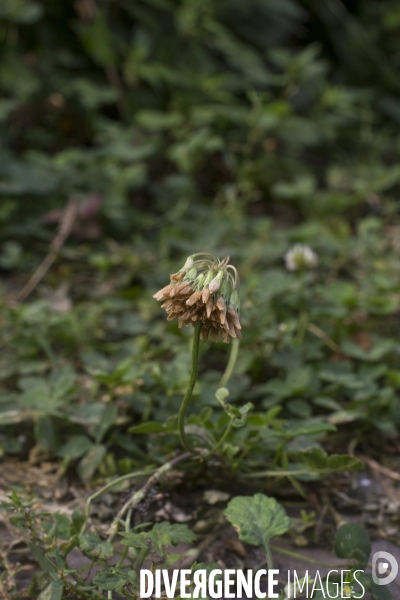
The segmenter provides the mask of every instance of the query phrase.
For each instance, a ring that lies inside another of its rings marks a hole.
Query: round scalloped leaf
[[[347,523],[339,528],[336,534],[334,542],[334,549],[337,557],[342,558],[353,559],[359,564],[364,566],[367,564],[371,549],[370,539],[363,527],[355,523]]]

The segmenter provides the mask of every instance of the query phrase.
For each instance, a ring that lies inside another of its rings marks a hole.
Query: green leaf
[[[78,509],[75,509],[72,514],[71,519],[71,536],[78,534],[80,531],[84,522],[85,522],[85,514]]]
[[[41,449],[45,451],[49,451],[53,449],[56,445],[56,432],[51,417],[47,416],[42,416],[37,419],[35,426],[35,437],[37,442]]]
[[[105,456],[107,451],[105,445],[94,445],[87,455],[80,461],[77,467],[77,471],[80,478],[84,480],[86,479],[90,479],[101,463]]]
[[[281,406],[275,406],[270,409],[265,413],[254,413],[248,416],[247,420],[247,424],[252,427],[265,429],[270,422],[274,420],[277,415],[281,412],[282,408]]]
[[[370,539],[364,528],[356,523],[347,523],[339,528],[336,533],[334,543],[334,548],[336,555],[340,558],[352,559],[359,565],[364,567],[367,565],[371,549]]]
[[[4,19],[14,23],[18,23],[26,25],[35,23],[40,20],[44,13],[44,8],[39,3],[19,0],[3,0],[0,6],[0,19]]]
[[[37,600],[62,600],[63,596],[64,586],[64,582],[59,580],[58,581],[54,581],[50,583],[46,589],[38,596]]]
[[[151,543],[151,537],[145,537],[143,533],[138,533],[128,532],[120,534],[125,538],[121,542],[122,545],[128,546],[137,549],[145,549],[149,547],[148,539]]]
[[[304,400],[298,399],[295,399],[287,401],[287,407],[290,412],[296,416],[300,418],[306,419],[312,417],[312,409],[310,403]]]
[[[92,23],[88,25],[79,24],[76,29],[87,52],[95,62],[103,66],[110,66],[114,64],[116,59],[108,16],[104,9],[100,9],[96,11],[96,17]]]
[[[305,451],[299,454],[299,458],[305,462],[309,467],[316,471],[326,472],[335,471],[347,471],[365,469],[365,464],[354,456],[344,454],[340,455],[335,454],[328,456],[326,452],[320,447],[316,446]]]
[[[374,362],[380,360],[387,354],[393,350],[395,344],[393,340],[386,339],[382,339],[377,341],[371,349],[367,351],[362,349],[359,345],[357,345],[352,342],[348,341],[344,341],[341,346],[345,354],[352,357],[365,361],[369,361]]]
[[[254,406],[250,401],[238,409],[234,408],[229,405],[231,409],[231,411],[227,411],[228,413],[231,412],[231,414],[236,414],[235,418],[232,419],[232,426],[236,428],[242,427],[245,423],[249,412],[253,410]]]
[[[64,399],[66,395],[74,387],[76,379],[76,374],[75,370],[71,367],[64,367],[54,371],[49,378],[49,382],[51,386],[52,396],[55,400],[62,398]]]
[[[98,586],[105,590],[116,590],[120,584],[123,584],[126,580],[115,574],[108,572],[100,572],[102,573],[97,573],[93,579],[93,583]]]
[[[118,415],[118,410],[115,404],[106,404],[103,412],[99,422],[96,426],[94,433],[96,443],[100,443],[104,437],[110,427],[112,427]]]
[[[42,570],[51,575],[56,575],[57,571],[56,567],[52,561],[48,558],[44,550],[33,542],[27,542],[33,556],[40,566]]]
[[[349,455],[341,455],[333,454],[328,457],[327,464],[329,470],[334,471],[347,471],[360,470],[365,469],[365,464],[360,460],[353,456]]]
[[[298,394],[302,393],[307,389],[310,384],[312,373],[311,369],[306,367],[302,367],[300,368],[294,369],[289,372],[286,382],[292,394]]]
[[[241,496],[237,496],[230,501],[224,513],[237,532],[241,540],[251,545],[263,547],[267,554],[269,553],[269,542],[273,537],[284,534],[289,528],[291,523],[290,519],[286,514],[284,509],[274,498],[270,498],[260,493],[256,493],[253,497]]]
[[[130,532],[123,534],[125,539],[120,543],[136,548],[149,548],[152,552],[156,552],[161,557],[169,545],[176,545],[180,543],[192,543],[196,538],[196,534],[190,530],[187,525],[179,524],[172,524],[167,521],[155,524],[150,531],[146,532],[136,533]]]
[[[156,422],[150,422],[142,423],[141,424],[132,426],[128,430],[129,433],[139,434],[156,433],[165,432],[166,429],[164,424]]]
[[[179,543],[190,543],[194,541],[197,537],[195,533],[186,525],[182,524],[172,524],[167,521],[163,521],[165,522],[157,523],[153,526],[152,533],[158,534],[161,533],[167,533],[170,537],[170,542],[172,545],[176,545]]]
[[[150,109],[142,109],[136,113],[136,119],[137,123],[148,129],[153,130],[172,129],[182,124],[183,120],[182,114],[178,112],[162,112]]]
[[[386,585],[379,585],[372,581],[371,584],[371,592],[374,600],[395,600],[395,598]]]
[[[337,430],[335,426],[331,424],[327,423],[310,423],[300,427],[291,429],[288,433],[289,433],[291,437],[303,436],[308,435],[314,435],[326,432],[334,432]]]
[[[86,454],[92,449],[93,443],[90,438],[81,434],[76,435],[72,435],[69,439],[58,451],[58,455],[64,458],[67,458],[71,460],[75,460]]]
[[[100,537],[96,534],[91,532],[87,532],[79,536],[79,546],[83,553],[88,556],[92,558],[98,558],[103,559],[110,558],[113,554],[114,550],[112,544],[106,541],[103,542]]]

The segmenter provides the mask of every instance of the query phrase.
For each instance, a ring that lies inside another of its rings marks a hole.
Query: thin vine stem
[[[220,387],[225,387],[229,380],[232,375],[236,362],[238,354],[239,348],[239,339],[233,339],[232,341],[228,363],[225,370],[220,382]]]
[[[200,337],[202,325],[202,321],[197,321],[194,326],[194,331],[192,349],[192,366],[189,383],[179,411],[178,421],[178,425],[181,442],[185,450],[190,451],[187,440],[184,428],[186,411],[197,379],[198,368],[199,348]]]

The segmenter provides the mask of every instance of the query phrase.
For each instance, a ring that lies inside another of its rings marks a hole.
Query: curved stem
[[[194,326],[194,331],[192,349],[192,366],[190,378],[188,386],[180,408],[178,419],[178,425],[181,442],[185,450],[189,450],[184,429],[184,424],[186,411],[196,382],[198,369],[198,360],[200,336],[202,325],[202,321],[197,321]]]
[[[233,339],[232,341],[229,359],[224,373],[220,381],[219,387],[225,387],[231,376],[233,372],[237,358],[239,349],[239,339]]]
[[[188,452],[178,456],[166,463],[165,463],[155,471],[143,486],[139,490],[134,492],[132,496],[128,499],[119,511],[111,524],[109,529],[107,541],[112,542],[118,533],[120,521],[130,509],[132,509],[140,503],[146,496],[151,487],[157,484],[161,477],[171,470],[174,466],[190,457],[192,453]]]
[[[85,518],[80,531],[80,534],[83,534],[85,530],[90,516],[90,512],[91,502],[102,494],[109,489],[122,482],[126,480],[149,475],[155,473],[156,469],[150,470],[145,470],[133,472],[119,477],[111,481],[102,487],[90,496],[88,498],[86,502],[85,513]]]

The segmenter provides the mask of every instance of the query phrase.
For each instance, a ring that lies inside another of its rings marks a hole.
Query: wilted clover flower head
[[[193,324],[198,321],[202,321],[201,340],[207,340],[209,335],[213,341],[217,341],[220,334],[224,342],[229,343],[229,336],[233,338],[241,338],[241,327],[238,314],[240,305],[238,292],[239,284],[239,277],[236,269],[233,265],[229,265],[229,255],[221,261],[208,253],[199,253],[188,257],[183,267],[176,273],[170,276],[170,283],[152,296],[159,301],[164,301],[162,306],[168,314],[168,320],[178,319],[179,327],[186,325]]]
[[[290,271],[302,270],[312,268],[317,266],[318,262],[318,258],[316,254],[308,245],[300,244],[295,244],[284,256],[286,268]]]

